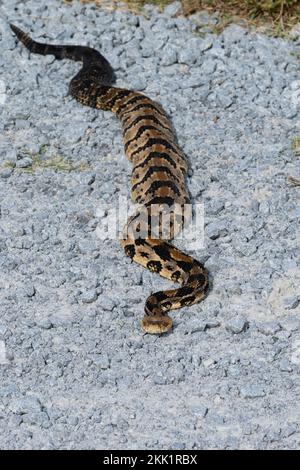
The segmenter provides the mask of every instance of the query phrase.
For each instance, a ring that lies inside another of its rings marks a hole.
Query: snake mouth
[[[150,316],[146,316],[142,319],[141,324],[144,331],[150,334],[160,334],[168,332],[172,327],[173,322],[171,318],[167,315],[159,315],[155,316],[154,315]]]

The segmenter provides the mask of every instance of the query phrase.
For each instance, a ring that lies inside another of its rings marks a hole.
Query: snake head
[[[143,329],[146,333],[153,334],[160,334],[168,332],[172,327],[173,322],[171,318],[167,315],[152,315],[150,316],[146,316],[142,319],[141,324]]]

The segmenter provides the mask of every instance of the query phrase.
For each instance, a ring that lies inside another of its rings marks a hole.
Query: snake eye
[[[161,307],[163,311],[164,312],[165,312],[170,310],[172,306],[172,303],[170,301],[166,301],[161,303]]]
[[[171,276],[172,281],[177,282],[179,281],[181,274],[182,273],[178,270],[174,272]]]
[[[132,259],[135,255],[135,246],[132,244],[128,245],[126,245],[124,249],[126,256],[130,257]]]

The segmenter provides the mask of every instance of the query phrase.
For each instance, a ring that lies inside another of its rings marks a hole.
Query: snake
[[[132,261],[169,280],[181,284],[177,288],[155,292],[148,296],[145,303],[144,316],[141,321],[142,331],[151,334],[163,334],[172,329],[173,321],[169,315],[170,311],[195,304],[203,300],[209,290],[209,273],[203,264],[174,246],[172,240],[191,221],[191,210],[184,209],[191,206],[186,181],[188,166],[186,157],[180,148],[170,119],[160,104],[138,91],[113,86],[116,81],[115,72],[107,59],[98,51],[88,46],[68,45],[54,45],[37,42],[15,25],[9,24],[16,37],[30,52],[44,55],[51,54],[57,59],[69,59],[80,62],[82,66],[69,83],[69,94],[80,103],[98,109],[113,112],[121,120],[125,155],[132,164],[131,189],[131,196],[136,206],[136,211],[128,220],[120,238],[120,243],[126,254]]]

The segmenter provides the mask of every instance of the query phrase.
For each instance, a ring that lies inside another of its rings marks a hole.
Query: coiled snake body
[[[167,279],[181,283],[181,288],[157,292],[149,296],[145,305],[145,315],[142,321],[142,327],[146,332],[154,334],[167,332],[172,326],[172,320],[168,315],[168,311],[199,302],[203,299],[208,289],[208,273],[202,264],[173,246],[169,242],[182,228],[189,216],[186,212],[173,209],[185,207],[190,201],[185,184],[185,177],[187,166],[184,156],[177,144],[170,121],[161,106],[142,94],[130,90],[113,87],[115,79],[114,73],[108,61],[97,51],[89,47],[66,45],[48,45],[35,42],[25,33],[15,26],[10,26],[17,37],[31,52],[45,55],[52,54],[58,59],[70,59],[83,62],[83,66],[70,83],[69,92],[78,101],[91,107],[114,112],[122,121],[125,153],[133,165],[131,182],[133,200],[140,204],[140,208],[128,221],[121,244],[127,256],[137,263]],[[169,212],[169,224],[163,223],[163,214]],[[153,219],[157,230],[153,237]]]

